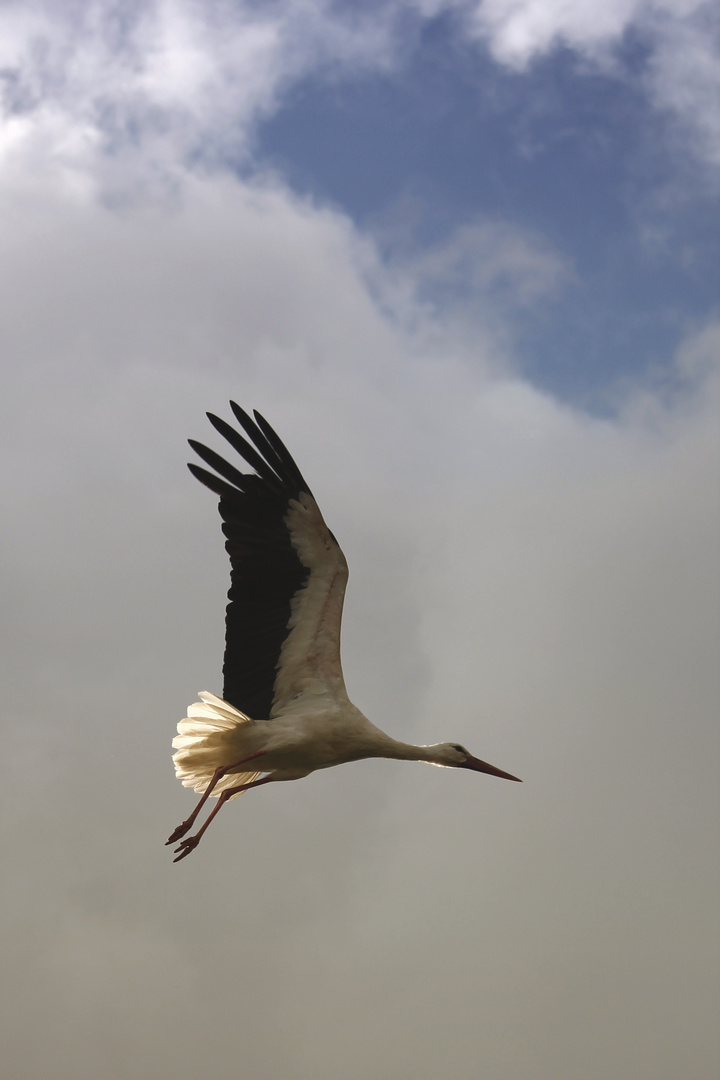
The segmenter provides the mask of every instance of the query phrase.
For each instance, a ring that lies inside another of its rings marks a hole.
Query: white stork
[[[176,776],[203,796],[191,814],[166,841],[172,845],[188,833],[210,795],[219,800],[202,827],[175,849],[176,863],[191,853],[224,803],[247,790],[270,782],[299,779],[317,770],[368,757],[423,761],[440,766],[469,769],[511,780],[519,779],[474,757],[456,742],[421,747],[400,742],[378,729],[350,702],[344,684],[340,656],[341,617],[348,570],[343,552],[327,527],[309,487],[282,441],[258,411],[253,419],[232,401],[232,411],[254,446],[224,420],[208,413],[210,422],[255,472],[243,473],[207,447],[189,439],[192,447],[214,473],[190,463],[190,472],[217,495],[231,568],[231,585],[228,595],[223,699],[204,691],[179,724],[173,743]]]

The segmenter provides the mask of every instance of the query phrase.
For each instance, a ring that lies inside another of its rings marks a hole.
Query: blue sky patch
[[[296,190],[339,206],[362,228],[378,234],[382,246],[393,248],[393,215],[399,215],[397,242],[422,248],[438,243],[477,218],[503,222],[541,237],[574,271],[562,290],[516,312],[516,352],[525,374],[553,392],[599,405],[605,392],[615,381],[670,362],[679,341],[691,327],[711,315],[720,291],[717,198],[672,135],[666,118],[650,107],[642,87],[648,53],[639,37],[628,37],[607,74],[562,47],[524,72],[513,72],[495,62],[484,49],[459,39],[450,16],[429,22],[396,71],[347,77],[315,73],[292,88],[279,111],[258,128],[256,158],[277,168]]]

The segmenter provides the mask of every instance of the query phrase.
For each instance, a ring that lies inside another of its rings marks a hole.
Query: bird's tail
[[[252,723],[251,719],[228,703],[209,692],[201,692],[199,696],[201,700],[188,707],[187,717],[180,721],[177,728],[179,734],[173,739],[172,745],[176,752],[173,756],[176,775],[186,787],[190,787],[199,793],[204,793],[216,769],[238,759],[236,732],[239,725]],[[213,788],[212,797],[218,797],[225,789],[252,782],[260,776],[260,772],[232,772],[221,778]]]

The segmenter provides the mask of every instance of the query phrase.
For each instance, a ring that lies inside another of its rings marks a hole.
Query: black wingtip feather
[[[249,442],[234,428],[221,418],[210,412],[205,413],[212,425],[233,447],[254,471],[255,475],[242,473],[214,451],[194,439],[187,440],[193,450],[229,484],[219,480],[205,470],[194,466],[189,466],[194,475],[204,484],[223,497],[249,491],[248,485],[262,484],[267,493],[282,497],[296,497],[302,492],[312,493],[287,448],[272,427],[258,411],[254,410],[255,420],[235,402],[231,400],[230,405],[235,416],[254,445]],[[214,485],[208,481],[211,477],[214,481]]]
[[[237,489],[228,484],[219,477],[198,466],[194,463],[187,463],[190,471],[195,478],[221,498],[233,497],[237,497],[239,493]]]
[[[308,485],[291,455],[283,442],[269,423],[258,411],[254,409],[254,416],[258,426],[266,437],[281,460],[287,473],[296,483],[299,491],[303,491],[312,494]]]
[[[217,453],[196,440],[188,440],[193,450],[213,469],[241,491],[245,490],[246,484],[246,477]]]
[[[208,412],[207,417],[215,428],[233,447],[255,471],[266,482],[278,493],[282,490],[282,480],[253,447],[233,428],[227,422],[213,414]]]
[[[303,491],[311,494],[310,489],[285,445],[271,426],[258,411],[254,411],[255,420],[235,402],[231,400],[230,405],[235,416],[254,445],[249,442],[223,419],[210,412],[205,413],[212,425],[233,447],[254,471],[255,476],[242,473],[218,454],[193,438],[187,441],[202,460],[230,484],[215,483],[215,487],[207,480],[212,474],[192,466],[191,471],[207,486],[223,496],[233,493],[248,492],[248,484],[262,483],[268,493],[283,497],[296,497]]]
[[[250,416],[239,406],[231,400],[230,405],[236,417],[265,460],[270,466],[285,483],[289,481],[294,485],[295,477],[289,476],[282,459],[273,446]]]

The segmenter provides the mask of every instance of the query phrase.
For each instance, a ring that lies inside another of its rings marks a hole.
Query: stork
[[[247,790],[272,782],[300,779],[316,770],[370,757],[418,761],[479,772],[518,782],[518,778],[474,757],[457,742],[418,746],[398,741],[375,726],[349,701],[343,678],[340,655],[340,627],[348,570],[343,552],[325,523],[311,490],[281,439],[256,410],[253,419],[232,401],[233,414],[246,435],[210,412],[207,418],[254,472],[243,472],[204,445],[190,439],[190,446],[213,471],[189,463],[193,475],[217,495],[232,571],[226,614],[223,699],[204,691],[178,726],[173,758],[176,776],[202,796],[189,817],[174,830],[166,844],[181,842],[174,852],[177,863],[193,851],[223,805]],[[218,803],[194,836],[187,836],[211,795]]]

